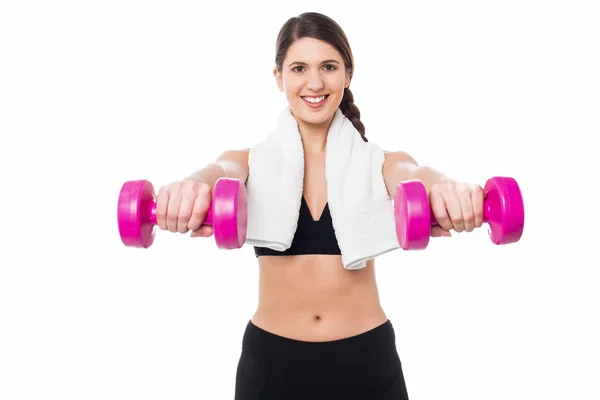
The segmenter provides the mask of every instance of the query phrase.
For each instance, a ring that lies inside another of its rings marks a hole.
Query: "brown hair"
[[[351,80],[354,70],[354,64],[353,55],[347,38],[341,27],[331,18],[319,13],[311,12],[307,12],[291,18],[283,25],[278,35],[276,43],[276,56],[275,60],[276,66],[281,72],[282,64],[289,48],[295,40],[308,37],[320,40],[328,43],[334,47],[341,55]],[[365,128],[360,119],[360,111],[354,103],[354,96],[349,88],[345,88],[342,100],[339,107],[343,114],[351,121],[354,126],[360,133],[364,141],[368,141],[365,135]]]

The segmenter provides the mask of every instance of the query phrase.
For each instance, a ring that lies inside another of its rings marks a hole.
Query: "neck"
[[[327,135],[333,118],[330,118],[319,124],[312,124],[302,121],[298,121],[298,126],[302,141],[305,153],[312,154],[322,153],[326,151]]]

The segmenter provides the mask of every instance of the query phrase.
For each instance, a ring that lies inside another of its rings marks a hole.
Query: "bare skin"
[[[345,338],[363,333],[384,323],[388,319],[381,306],[377,287],[374,260],[369,260],[365,268],[358,270],[345,270],[339,255],[301,255],[297,256],[259,256],[259,291],[258,306],[252,318],[252,323],[265,330],[284,337],[305,341],[328,341]],[[328,200],[325,176],[326,137],[334,114],[350,81],[340,54],[328,44],[307,38],[296,41],[290,48],[282,70],[273,70],[279,89],[284,92],[297,121],[304,149],[304,195],[314,220],[319,220]],[[432,210],[441,226],[432,229],[432,236],[449,236],[449,230],[470,231],[482,225],[482,188],[454,181],[432,168],[421,166],[406,152],[385,152],[383,178],[391,200],[399,182],[414,179],[422,181],[430,195]],[[249,149],[226,151],[212,163],[188,177],[185,181],[161,190],[158,197],[157,218],[160,228],[182,233],[192,230],[192,236],[205,237],[212,235],[212,227],[200,227],[201,218],[193,210],[206,209],[207,193],[219,177],[228,177],[247,182],[249,171],[248,161]],[[305,97],[319,98],[323,95],[328,96],[324,106],[317,108],[306,106]],[[174,201],[168,201],[171,189]]]
[[[252,319],[254,324],[270,332],[289,338],[306,341],[329,341],[357,335],[384,323],[387,318],[380,304],[373,261],[369,261],[366,268],[355,271],[347,271],[342,268],[340,256],[322,255],[280,257],[274,256],[260,257],[259,300],[257,309]]]
[[[327,341],[345,338],[363,333],[384,323],[387,317],[381,305],[377,286],[374,260],[368,261],[365,268],[358,270],[347,270],[342,266],[341,255],[300,255],[296,256],[262,256],[258,258],[259,272],[259,286],[258,305],[251,321],[257,326],[272,333],[285,337],[305,341]],[[325,148],[312,143],[312,148],[305,146],[305,176],[304,195],[314,220],[319,220],[327,200],[325,173]],[[444,177],[430,168],[417,167],[416,162],[405,152],[387,152],[383,172],[385,184],[392,199],[397,183],[409,179],[421,179],[427,188]],[[213,163],[187,178],[212,185],[219,177],[230,177],[246,182],[249,174],[248,165],[248,149],[226,151]],[[209,227],[203,227],[191,236],[210,236],[212,232]]]
[[[343,268],[340,255],[303,255],[299,256],[259,256],[259,301],[257,310],[252,319],[254,324],[270,332],[293,339],[308,341],[325,341],[339,339],[359,334],[385,322],[387,318],[380,305],[373,260],[362,270],[349,271]],[[325,153],[309,154],[305,155],[305,176],[304,195],[314,220],[319,220],[327,201],[327,194],[325,176]]]

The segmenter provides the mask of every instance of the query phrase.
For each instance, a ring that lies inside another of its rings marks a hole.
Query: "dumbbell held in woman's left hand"
[[[489,224],[489,236],[492,242],[497,245],[513,243],[519,241],[523,233],[524,221],[524,206],[521,191],[515,179],[506,177],[493,177],[487,181],[484,188],[483,221]],[[430,203],[426,188],[420,180],[410,180],[398,184],[395,191],[394,208],[396,231],[400,246],[405,250],[414,250],[423,249],[428,246],[432,226],[439,226],[431,210]]]

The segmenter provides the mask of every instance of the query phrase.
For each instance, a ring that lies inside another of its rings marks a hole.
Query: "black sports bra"
[[[254,247],[255,251],[256,257],[270,255],[282,256],[291,255],[314,254],[319,254],[340,255],[341,253],[333,228],[329,207],[327,203],[319,220],[314,222],[304,196],[302,196],[297,229],[290,248],[282,252],[263,247]]]

